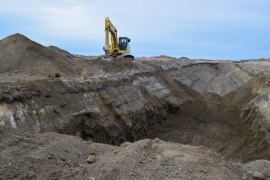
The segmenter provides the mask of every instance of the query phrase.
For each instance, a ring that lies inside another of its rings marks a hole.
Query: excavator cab
[[[130,41],[130,39],[126,37],[119,37],[119,48],[122,52],[123,51],[127,50],[128,44]]]

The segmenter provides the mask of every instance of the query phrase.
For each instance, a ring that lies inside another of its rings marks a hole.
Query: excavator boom
[[[117,30],[115,27],[110,21],[108,17],[106,17],[105,20],[105,46],[108,54],[110,52],[117,52],[119,51],[118,47]],[[111,34],[111,38],[110,40],[110,36]]]

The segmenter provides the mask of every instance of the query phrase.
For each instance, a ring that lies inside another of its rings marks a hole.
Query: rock
[[[265,180],[265,178],[263,174],[257,171],[254,171],[252,175],[252,177],[256,180]]]
[[[53,157],[52,153],[51,155],[50,153],[47,157],[49,158],[47,159],[52,159]]]
[[[89,180],[95,180],[95,178],[93,177],[89,177]]]
[[[90,155],[87,160],[87,163],[90,164],[95,162],[96,160],[96,156],[94,155]]]

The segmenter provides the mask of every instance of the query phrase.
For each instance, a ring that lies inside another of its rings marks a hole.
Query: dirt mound
[[[38,75],[43,75],[47,76],[49,74],[56,73],[56,72],[60,73],[64,75],[71,75],[75,73],[75,64],[71,60],[71,58],[66,56],[66,53],[62,53],[61,51],[56,51],[51,48],[47,48],[35,42],[20,34],[15,34],[5,38],[0,41],[0,73],[12,73]]]
[[[74,55],[73,55],[67,51],[66,51],[55,46],[48,46],[48,49],[55,51],[57,53],[59,53],[65,55],[70,58],[74,57]]]
[[[66,135],[62,135],[55,133],[47,133],[35,135],[25,134],[6,126],[0,126],[0,145],[1,149],[0,164],[0,179],[135,179],[206,179],[240,179],[248,177],[242,168],[225,161],[222,157],[210,150],[204,147],[196,147],[164,142],[158,139],[152,140],[142,140],[132,144],[126,143],[119,147],[82,141],[80,138]]]
[[[123,68],[127,68],[132,69],[130,68],[135,68],[134,64],[133,64],[131,59],[119,57],[115,58],[117,57],[112,58],[112,60],[113,64],[119,67]]]

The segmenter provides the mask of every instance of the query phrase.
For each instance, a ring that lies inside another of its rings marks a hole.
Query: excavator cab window
[[[126,50],[127,48],[128,42],[130,42],[130,40],[128,38],[124,37],[120,37],[119,40],[119,49],[122,50]]]

